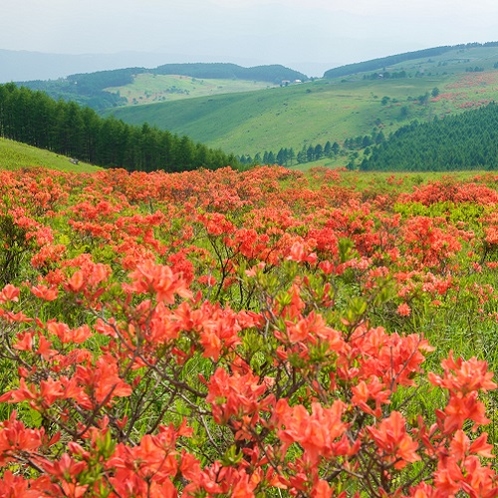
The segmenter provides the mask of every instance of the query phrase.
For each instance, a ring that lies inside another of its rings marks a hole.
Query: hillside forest
[[[145,124],[141,126],[132,126],[112,117],[102,118],[93,110],[88,107],[81,107],[74,102],[56,101],[43,92],[32,90],[12,84],[0,85],[0,136],[68,156],[72,158],[105,167],[121,167],[128,170],[151,171],[160,169],[167,171],[181,171],[203,167],[211,169],[237,163],[235,157],[194,142],[186,136],[181,137]]]
[[[447,171],[469,169],[483,169],[494,170],[498,168],[498,105],[493,102],[484,107],[452,116],[447,116],[443,119],[435,118],[431,123],[419,123],[415,121],[411,124],[400,128],[381,144],[366,151],[365,156],[359,166],[361,170],[406,171],[424,170],[429,171]]]
[[[181,171],[203,167],[214,169],[229,164],[236,167],[260,164],[277,164],[289,167],[328,158],[341,158],[348,169],[395,171],[442,171],[472,169],[496,169],[498,165],[498,105],[492,102],[485,106],[442,118],[435,116],[432,121],[419,123],[416,119],[385,137],[382,127],[374,127],[371,133],[338,141],[305,145],[297,152],[291,147],[253,156],[228,154],[218,149],[214,150],[185,136],[181,137],[147,124],[131,125],[111,116],[102,119],[93,109],[61,100],[55,101],[43,92],[7,84],[0,86],[0,136],[21,142],[104,167],[122,167],[128,170],[149,171],[160,169],[167,171]],[[432,95],[420,95],[419,102],[444,98],[444,94],[433,91]]]

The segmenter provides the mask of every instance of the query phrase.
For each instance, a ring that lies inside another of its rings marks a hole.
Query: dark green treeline
[[[56,101],[43,92],[35,91],[10,83],[0,86],[0,136],[45,149],[83,161],[104,167],[120,167],[130,170],[146,171],[163,170],[172,172],[195,169],[201,167],[213,169],[229,165],[236,166],[237,161],[235,157],[194,142],[187,137],[181,137],[145,124],[141,127],[129,125],[112,117],[103,119],[92,109],[80,106],[74,102]]]
[[[492,102],[485,107],[421,124],[414,122],[397,130],[385,141],[377,147],[371,149],[371,153],[366,155],[359,165],[360,170],[367,171],[444,171],[478,169],[498,170],[498,104]]]

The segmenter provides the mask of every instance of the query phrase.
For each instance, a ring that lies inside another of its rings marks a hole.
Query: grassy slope
[[[80,172],[91,172],[99,170],[100,168],[81,162],[77,165],[72,164],[68,158],[54,153],[17,142],[0,138],[0,169],[13,170],[27,167],[40,166],[63,171]]]
[[[170,101],[222,94],[251,91],[265,89],[274,86],[266,82],[238,80],[216,79],[197,79],[186,76],[172,75],[157,75],[144,73],[137,76],[131,84],[125,86],[108,88],[105,90],[114,93],[118,93],[128,101],[128,105],[140,105],[158,102]]]
[[[493,64],[498,61],[498,48],[479,48],[451,51],[434,59],[409,61],[386,69],[390,71],[406,71],[413,76],[405,79],[363,80],[361,74],[339,80],[319,80],[311,83],[247,93],[221,95],[113,110],[117,117],[134,124],[147,122],[180,134],[185,134],[212,147],[219,147],[228,152],[253,154],[270,150],[277,152],[280,147],[293,147],[297,152],[303,145],[320,143],[324,144],[327,140],[340,142],[347,138],[370,133],[378,121],[386,134],[414,119],[424,120],[454,112],[459,112],[473,105],[481,105],[498,96],[498,71],[493,69]],[[437,86],[443,96],[422,106],[414,99],[430,91]],[[487,72],[467,73],[466,67],[484,67]],[[381,105],[383,96],[391,97],[388,105]],[[416,72],[424,73],[424,77],[415,77]]]
[[[399,125],[400,108],[382,108],[380,101],[383,95],[406,99],[406,94],[415,97],[432,89],[436,83],[433,79],[423,78],[415,80],[379,82],[375,81],[338,83],[321,80],[305,84],[250,93],[225,95],[162,104],[120,109],[114,112],[117,117],[133,124],[147,122],[180,134],[185,134],[194,139],[222,149],[228,152],[252,154],[266,150],[278,151],[279,147],[293,147],[299,149],[306,144],[324,143],[328,140],[340,142],[349,137],[370,133],[378,117],[394,129]]]

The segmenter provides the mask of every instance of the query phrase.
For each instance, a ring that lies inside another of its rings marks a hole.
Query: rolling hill
[[[50,95],[89,104],[107,116],[111,115],[133,125],[148,124],[238,156],[246,162],[250,159],[276,158],[279,151],[286,150],[293,159],[287,165],[295,164],[299,152],[309,163],[318,158],[327,165],[359,164],[363,158],[363,149],[376,140],[381,132],[384,138],[413,122],[425,123],[470,109],[481,107],[495,100],[498,93],[498,42],[439,47],[381,58],[331,69],[320,79],[309,81],[306,76],[281,66],[267,66],[245,68],[232,64],[169,64],[152,69],[134,68],[73,75],[60,81],[28,82],[26,86],[47,91]],[[311,149],[323,149],[333,143],[340,145],[340,154],[310,154]]]
[[[129,170],[151,171],[159,169],[169,171],[180,171],[202,167],[213,169],[230,165],[237,166],[238,162],[235,157],[194,142],[186,136],[181,137],[146,125],[134,127],[114,118],[102,118],[94,111],[87,107],[83,108],[72,102],[56,101],[50,98],[47,94],[11,84],[0,85],[0,136],[21,142],[104,167],[120,167]]]
[[[313,144],[337,141],[342,144],[348,139],[371,134],[373,129],[382,130],[386,136],[414,120],[424,122],[468,109],[481,106],[495,99],[498,94],[498,46],[492,43],[463,45],[383,59],[374,63],[347,68],[347,74],[304,83],[252,92],[215,95],[192,99],[112,109],[113,115],[131,124],[148,123],[178,134],[185,134],[212,147],[218,147],[230,153],[252,155],[269,150],[276,152],[282,147],[292,147],[296,150]]]
[[[160,100],[171,100],[171,96],[178,98],[253,90],[281,84],[283,81],[308,80],[307,76],[299,72],[280,65],[257,66],[248,68],[228,63],[187,63],[185,64],[167,64],[151,69],[139,67],[99,71],[91,73],[75,74],[54,80],[19,81],[17,85],[47,92],[52,98],[74,101],[100,111],[121,105],[136,104],[148,101],[151,95],[160,96]],[[206,86],[206,80],[211,81]]]
[[[488,42],[483,44],[477,43],[471,43],[452,46],[442,46],[416,51],[393,55],[362,62],[350,64],[328,70],[324,74],[324,78],[334,78],[352,75],[369,71],[381,71],[388,67],[392,67],[401,64],[411,63],[410,61],[428,60],[429,64],[442,55],[444,61],[447,53],[458,54],[465,53],[467,49],[495,48],[498,46],[498,42]],[[482,51],[473,53],[477,55],[480,60]],[[456,60],[459,60],[458,55]]]

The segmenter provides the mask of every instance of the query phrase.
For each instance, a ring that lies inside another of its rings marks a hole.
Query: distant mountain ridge
[[[124,86],[132,82],[134,77],[141,74],[166,75],[179,75],[202,79],[234,79],[265,82],[273,84],[280,84],[286,81],[306,81],[310,78],[304,74],[280,65],[257,66],[248,68],[229,63],[185,63],[183,64],[166,64],[153,68],[135,67],[86,73],[74,74],[57,80],[20,81],[16,84],[35,90],[40,90],[45,92],[55,99],[62,98],[66,100],[72,100],[80,104],[89,106],[97,110],[103,110],[123,103],[118,95],[103,91],[107,88]]]
[[[170,75],[182,75],[199,78],[214,79],[238,79],[264,81],[269,83],[278,84],[285,80],[293,81],[298,80],[305,81],[309,79],[305,74],[288,68],[281,65],[266,65],[247,68],[235,64],[227,63],[188,63],[186,64],[168,64],[158,67],[152,71],[153,74]]]

